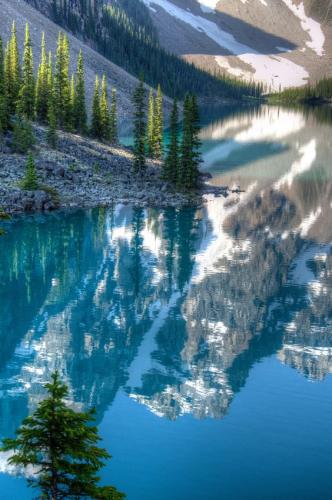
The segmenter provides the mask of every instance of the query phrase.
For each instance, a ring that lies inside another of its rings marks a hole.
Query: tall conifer
[[[163,98],[160,85],[158,85],[157,94],[155,101],[154,128],[153,126],[154,134],[154,141],[153,139],[154,147],[154,157],[157,159],[161,159],[163,152]]]
[[[26,26],[24,48],[23,58],[22,77],[22,83],[19,94],[18,108],[19,112],[23,113],[28,119],[33,119],[34,115],[35,105],[35,84],[34,73],[33,56],[31,40],[30,33],[29,25],[27,22]]]
[[[36,86],[35,105],[36,116],[39,121],[44,122],[47,120],[48,104],[49,96],[48,73],[48,67],[46,49],[45,34],[43,31],[42,35],[41,48],[41,58],[38,70]]]
[[[113,145],[118,143],[118,135],[117,114],[117,95],[116,90],[114,87],[112,90],[111,108],[110,113],[110,141]]]
[[[147,136],[147,142],[148,154],[150,158],[154,158],[155,148],[155,141],[154,143],[155,137],[155,101],[154,92],[152,88],[151,88],[149,93],[148,110]]]
[[[134,93],[133,99],[134,109],[134,170],[136,173],[145,171],[146,165],[146,120],[145,111],[146,107],[145,103],[146,95],[143,79],[141,76],[140,81]]]
[[[110,113],[108,101],[108,96],[107,83],[105,73],[102,78],[101,90],[100,103],[100,109],[101,131],[101,138],[108,140],[110,139]]]
[[[80,51],[77,64],[76,81],[75,97],[73,113],[74,121],[74,127],[76,131],[84,135],[87,131],[87,119],[86,106],[85,87],[84,64],[83,58],[82,51]]]
[[[100,87],[99,78],[96,74],[94,93],[92,107],[91,133],[92,136],[96,138],[100,138],[101,136],[101,123],[100,100]]]
[[[174,184],[177,182],[178,169],[179,165],[179,141],[178,137],[179,133],[178,116],[178,110],[177,101],[178,100],[174,99],[172,111],[170,121],[170,135],[169,144],[167,150],[167,155],[164,164],[164,178]]]

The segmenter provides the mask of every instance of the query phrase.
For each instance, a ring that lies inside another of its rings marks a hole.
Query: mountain
[[[162,47],[158,34],[150,15],[150,9],[140,0],[24,0],[47,16],[59,25],[73,34],[98,51],[113,62],[138,78],[143,74],[146,82],[154,87],[161,83],[163,91],[167,96],[183,98],[187,92],[195,93],[201,96],[229,98],[240,98],[244,95],[249,96],[256,95],[259,90],[256,85],[249,84],[242,84],[226,75],[213,75],[195,66]]]
[[[143,0],[149,9],[161,43],[164,47],[198,66],[213,72],[225,72],[230,75],[239,77],[246,81],[254,80],[264,82],[267,87],[277,90],[291,86],[298,86],[332,74],[331,58],[332,42],[332,3],[328,0],[240,0]]]

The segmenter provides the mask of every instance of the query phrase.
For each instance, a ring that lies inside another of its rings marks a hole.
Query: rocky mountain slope
[[[302,85],[308,81],[313,81],[332,74],[332,68],[330,55],[332,48],[332,3],[328,0],[316,1],[308,0],[160,0],[144,0],[145,4],[149,7],[162,44],[168,49],[201,67],[214,72],[223,71],[248,81],[255,80],[264,82],[268,88],[276,89]]]
[[[86,74],[86,79],[87,101],[91,103],[94,84],[95,75],[105,73],[110,86],[116,87],[118,94],[118,107],[121,124],[130,119],[132,110],[131,100],[133,91],[136,85],[137,81],[134,77],[102,56],[90,47],[77,38],[69,34],[70,47],[71,53],[71,59],[73,66],[70,70],[74,70],[79,52],[82,48],[85,62]],[[9,38],[12,20],[16,22],[19,42],[19,46],[23,46],[25,23],[29,22],[31,29],[31,34],[36,65],[39,59],[40,43],[43,30],[46,35],[47,49],[52,51],[55,55],[57,39],[60,28],[41,13],[31,6],[22,0],[0,0],[0,33],[5,41]]]

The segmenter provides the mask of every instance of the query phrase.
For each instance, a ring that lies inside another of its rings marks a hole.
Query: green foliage
[[[23,114],[27,119],[33,119],[35,110],[35,86],[34,71],[33,56],[30,33],[29,26],[30,25],[26,24],[26,28],[24,48],[23,58],[22,79],[22,83],[19,92],[19,98],[17,103],[19,112]]]
[[[35,163],[32,154],[30,153],[27,160],[26,167],[25,175],[20,184],[21,188],[21,189],[30,191],[37,190],[39,186],[38,184],[37,173]]]
[[[36,85],[35,106],[35,114],[37,119],[41,122],[47,122],[48,108],[50,96],[53,89],[49,87],[48,76],[49,78],[49,68],[48,66],[46,50],[45,34],[44,31],[42,35],[41,48],[41,59],[38,70],[37,77]]]
[[[117,144],[118,142],[118,136],[117,115],[117,97],[116,90],[114,87],[112,90],[111,108],[110,113],[110,126],[109,139],[112,144]]]
[[[102,54],[131,73],[138,77],[143,70],[147,83],[154,87],[162,81],[164,92],[171,97],[183,98],[187,92],[212,97],[228,97],[240,99],[244,96],[258,97],[262,91],[262,84],[246,83],[224,75],[222,72],[211,75],[163,49],[160,45],[156,31],[153,25],[148,7],[140,0],[86,0],[57,2],[56,8],[49,7],[49,15],[59,23],[93,43]]]
[[[179,147],[178,140],[179,130],[178,119],[179,121],[177,101],[178,100],[174,99],[172,111],[170,121],[170,137],[166,158],[163,165],[164,173],[164,178],[170,182],[176,185],[178,172],[179,164]]]
[[[154,157],[159,160],[162,156],[163,152],[163,98],[160,85],[158,85],[156,98],[155,103],[155,110],[153,131],[154,139],[153,138],[154,152]]]
[[[142,173],[146,167],[146,127],[145,106],[145,102],[146,94],[143,80],[141,77],[139,84],[135,90],[133,98],[134,110],[134,170],[137,174],[138,172]]]
[[[94,93],[92,107],[92,112],[91,131],[91,135],[96,138],[101,138],[101,129],[102,131],[101,123],[101,119],[100,96],[100,87],[99,78],[100,77],[96,76]]]
[[[29,480],[29,485],[41,490],[42,498],[60,499],[65,498],[81,498],[85,497],[99,499],[119,500],[125,497],[112,486],[99,486],[98,472],[111,457],[106,450],[97,446],[100,440],[97,427],[90,424],[94,419],[94,412],[76,412],[67,406],[68,388],[60,380],[57,372],[52,375],[52,381],[45,386],[48,392],[48,397],[40,403],[34,413],[24,420],[14,439],[5,439],[2,450],[14,452],[8,461],[11,465],[24,467],[33,466],[40,470],[36,477]]]
[[[185,99],[184,105],[183,128],[182,135],[181,154],[177,178],[177,185],[179,189],[190,190],[194,189],[197,187],[199,176],[199,165],[201,161],[200,155],[199,124],[199,117],[198,108],[195,96],[187,95]]]
[[[108,91],[107,87],[106,76],[103,74],[101,87],[100,106],[100,122],[101,128],[100,133],[100,137],[105,140],[109,141],[110,137],[110,113],[108,101]]]
[[[309,84],[301,87],[289,88],[282,91],[278,93],[270,94],[268,98],[270,103],[282,103],[286,104],[303,103],[328,100],[332,100],[332,78],[324,78],[312,85]]]
[[[56,149],[58,143],[57,124],[56,115],[54,109],[53,99],[50,96],[49,101],[47,117],[48,123],[47,138],[47,142],[51,148]]]
[[[8,100],[8,104],[10,112],[13,113],[15,112],[19,95],[21,83],[21,77],[20,58],[19,54],[16,30],[16,25],[14,21],[12,25],[11,37],[9,42],[6,48],[5,55],[5,63],[4,67],[5,73],[5,79],[6,93]]]
[[[154,148],[155,150],[154,140],[155,136],[154,136],[155,114],[155,101],[154,92],[152,88],[151,87],[149,94],[148,110],[147,133],[147,142],[148,154],[150,158],[154,158]]]
[[[87,133],[87,119],[86,106],[85,87],[84,64],[82,51],[80,51],[78,58],[76,76],[76,81],[75,96],[73,104],[73,122],[74,130],[84,135]]]
[[[32,128],[31,124],[27,119],[22,116],[17,116],[14,122],[13,133],[13,138],[12,147],[13,151],[18,153],[25,154],[33,147],[35,143],[35,139]]]
[[[59,34],[56,55],[56,65],[54,81],[54,88],[55,110],[57,117],[58,124],[65,129],[69,130],[71,126],[70,92],[69,71],[69,44],[68,37],[60,32]]]

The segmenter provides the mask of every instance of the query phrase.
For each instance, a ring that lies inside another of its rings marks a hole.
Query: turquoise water
[[[328,113],[263,107],[206,118],[202,134],[205,170],[213,173],[212,184],[240,186],[244,192],[225,198],[208,198],[202,210],[134,210],[130,206],[22,217],[7,224],[7,234],[0,239],[0,437],[10,436],[43,395],[42,387],[56,367],[69,386],[71,403],[77,408],[95,407],[104,444],[114,457],[103,471],[103,481],[113,483],[133,500],[200,499],[328,499],[332,488],[332,218],[332,130]],[[0,499],[32,499],[24,479],[8,468],[5,455],[0,456]]]

